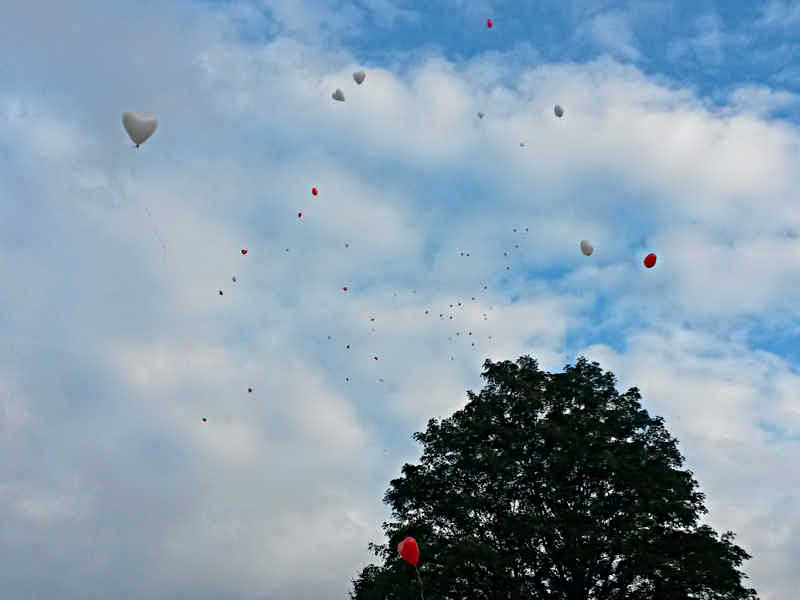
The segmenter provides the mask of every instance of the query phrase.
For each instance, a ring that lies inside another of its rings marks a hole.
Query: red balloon
[[[348,291],[348,288],[347,287],[343,287],[343,291],[346,291],[344,292]]]
[[[412,565],[416,567],[419,561],[419,549],[416,540],[412,537],[408,537],[398,544],[398,551],[402,558]]]
[[[223,295],[223,291],[221,290],[219,290],[219,295],[221,296]]]
[[[652,268],[656,263],[657,258],[655,254],[651,253],[645,257],[645,258],[643,262],[645,267],[650,268]]]
[[[246,255],[248,251],[246,249],[242,249],[241,252],[242,255]]]
[[[487,19],[487,26],[488,28],[492,28],[493,24],[493,22],[491,18],[489,19]]]
[[[375,356],[374,359],[375,361],[379,360],[377,356]]]
[[[302,216],[302,212],[298,212],[298,218],[301,218]]]
[[[318,193],[318,191],[316,187],[312,187],[312,193],[315,197]]]
[[[252,388],[248,388],[248,393],[252,393]]]
[[[202,418],[203,423],[204,422],[207,422],[207,419],[206,418]]]

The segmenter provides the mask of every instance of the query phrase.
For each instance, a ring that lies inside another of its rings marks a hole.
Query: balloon
[[[554,108],[554,115],[560,118],[564,115],[564,110],[560,105],[556,104]]]
[[[338,87],[332,95],[332,99],[343,102],[345,101],[345,98],[343,93],[340,88],[339,90]]]
[[[592,255],[593,251],[593,247],[591,243],[590,242],[586,240],[582,240],[580,243],[580,247],[583,254],[587,256],[588,256]]]
[[[344,292],[348,291],[348,287],[343,287],[343,291],[346,291]]]
[[[358,71],[353,73],[353,78],[355,82],[359,85],[362,84],[365,79],[366,75],[364,71]]]
[[[419,561],[419,549],[416,540],[412,537],[406,537],[403,541],[398,544],[398,551],[402,558],[412,565],[416,567]]]
[[[312,195],[316,196],[318,193],[318,191],[316,187],[312,187]]]
[[[236,283],[235,282],[237,281],[236,276],[233,276],[232,278],[232,282]]]
[[[479,112],[477,113],[478,117],[482,119],[485,115],[483,112]]]
[[[491,18],[487,19],[487,26],[488,28],[492,28],[493,24],[493,22]]]
[[[252,388],[248,388],[248,393],[252,393]]]
[[[242,249],[241,252],[242,255],[246,255],[248,251],[246,249]]]
[[[657,258],[655,254],[651,253],[645,257],[645,258],[643,262],[645,267],[650,268],[651,268],[656,264],[656,260]]]
[[[219,295],[222,296],[223,296],[223,291],[221,290],[219,290]]]
[[[207,420],[204,416],[204,418],[202,418],[202,420],[204,423],[208,421]]]
[[[298,212],[298,218],[302,218],[302,212]]]
[[[133,112],[128,111],[123,113],[122,118],[122,122],[125,129],[131,139],[135,144],[137,148],[148,139],[156,130],[158,122],[156,117],[148,115],[139,115]]]

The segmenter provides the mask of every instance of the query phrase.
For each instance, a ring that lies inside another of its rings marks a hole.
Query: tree
[[[468,391],[469,403],[447,420],[430,419],[426,430],[412,436],[425,448],[419,465],[404,464],[401,478],[393,479],[383,501],[392,507],[393,521],[382,524],[389,543],[368,547],[384,564],[367,566],[353,583],[352,600],[409,600],[420,595],[412,568],[399,558],[396,545],[409,534],[420,541],[420,568],[427,600],[690,600],[757,600],[756,590],[743,588],[739,566],[751,556],[733,542],[733,532],[718,536],[710,527],[697,525],[700,515],[707,512],[692,472],[680,470],[684,460],[660,417],[652,418],[641,406],[638,388],[618,394],[614,375],[582,357],[562,373],[544,373],[533,358],[524,355],[515,363],[485,361],[483,376],[487,383],[478,396]]]

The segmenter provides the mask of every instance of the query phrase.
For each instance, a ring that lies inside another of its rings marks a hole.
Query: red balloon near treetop
[[[406,537],[403,541],[398,544],[398,551],[402,558],[412,565],[416,567],[419,561],[419,549],[416,540],[412,537]]]

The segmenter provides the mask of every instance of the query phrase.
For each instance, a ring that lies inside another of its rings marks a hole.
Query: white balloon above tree
[[[148,139],[149,139],[156,130],[159,122],[155,116],[147,115],[140,115],[131,111],[125,111],[122,116],[122,122],[125,129],[131,139],[137,148]]]

